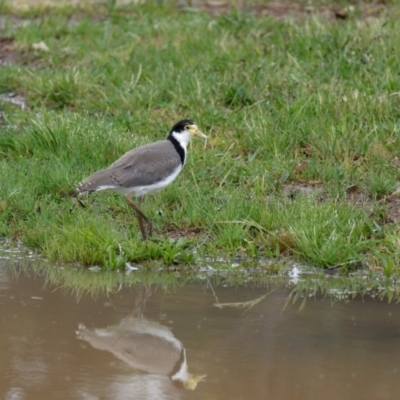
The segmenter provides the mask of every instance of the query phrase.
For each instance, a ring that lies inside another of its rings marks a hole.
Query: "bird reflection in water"
[[[146,319],[143,315],[146,302],[151,294],[151,288],[144,288],[138,292],[133,312],[123,319],[119,324],[100,329],[89,329],[81,323],[77,332],[77,337],[91,344],[94,348],[109,351],[134,369],[147,373],[168,377],[174,385],[188,389],[194,390],[199,382],[204,379],[206,375],[194,375],[189,373],[186,356],[186,351],[182,344],[173,334],[169,328],[157,322]]]

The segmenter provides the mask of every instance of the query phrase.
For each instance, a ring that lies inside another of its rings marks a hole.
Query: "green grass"
[[[363,19],[361,11],[353,13],[345,21],[326,18],[315,13],[305,18],[276,19],[254,15],[250,9],[212,16],[200,11],[185,11],[168,4],[116,5],[107,1],[94,7],[86,3],[79,8],[39,8],[17,11],[3,3],[6,27],[1,35],[14,38],[15,61],[1,67],[0,93],[14,92],[25,97],[29,108],[23,110],[0,102],[2,113],[0,139],[0,235],[18,239],[50,259],[119,268],[128,261],[192,265],[208,257],[293,258],[316,267],[367,265],[388,275],[399,273],[398,222],[384,198],[395,191],[399,180],[400,128],[399,31],[396,26],[400,9],[395,3],[386,7],[376,18]],[[74,189],[79,181],[96,170],[107,166],[126,151],[138,145],[164,138],[172,124],[183,118],[193,118],[209,137],[207,150],[200,141],[193,142],[184,171],[172,185],[155,196],[147,196],[142,209],[153,220],[156,239],[143,244],[136,220],[122,196],[102,192],[88,197],[82,209],[74,199]],[[323,184],[324,194],[287,196],[286,186]],[[362,193],[367,200],[363,207],[348,198],[350,189]],[[34,50],[31,45],[44,41],[50,51]],[[16,24],[18,18],[32,19],[30,23]]]

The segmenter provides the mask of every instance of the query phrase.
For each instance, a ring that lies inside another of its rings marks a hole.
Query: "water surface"
[[[79,297],[56,285],[46,284],[44,278],[23,272],[17,274],[3,261],[0,265],[0,304],[1,314],[0,337],[0,398],[8,400],[30,399],[125,399],[254,399],[267,400],[300,399],[304,400],[339,399],[400,399],[400,307],[396,304],[360,296],[349,302],[334,302],[318,298],[309,300],[301,311],[298,303],[286,305],[290,290],[286,287],[272,289],[257,285],[227,285],[222,282],[211,289],[207,280],[176,287],[167,291],[153,285],[120,288],[112,293],[94,298],[87,293]],[[194,390],[185,389],[183,384],[171,379],[186,359],[188,371],[198,383]],[[241,304],[256,299],[260,301],[251,307],[240,308]]]

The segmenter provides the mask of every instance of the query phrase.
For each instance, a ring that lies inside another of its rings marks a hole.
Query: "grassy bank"
[[[314,11],[277,19],[251,7],[212,15],[206,11],[180,9],[170,4],[116,5],[112,2],[55,7],[15,8],[5,2],[2,7],[0,94],[2,92],[0,147],[0,235],[18,239],[50,259],[103,265],[112,268],[150,260],[170,264],[192,264],[202,258],[243,256],[281,259],[286,256],[320,267],[355,267],[361,265],[390,274],[398,273],[400,200],[396,194],[399,179],[400,55],[398,22],[400,7],[392,4],[366,15],[372,6],[344,8],[345,18],[326,15],[326,2],[320,2]],[[138,145],[164,138],[172,124],[183,118],[194,118],[203,132],[210,135],[206,150],[199,141],[192,144],[184,171],[170,187],[144,201],[143,211],[153,219],[156,238],[143,244],[135,217],[121,196],[102,192],[88,198],[83,209],[73,198],[77,183],[94,171],[107,166],[126,151]],[[27,104],[23,109],[9,101],[16,98],[15,94]]]

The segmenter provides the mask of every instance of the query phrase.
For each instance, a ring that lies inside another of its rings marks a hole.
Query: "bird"
[[[194,390],[199,382],[203,381],[206,375],[195,375],[189,372],[186,354],[186,350],[181,341],[176,338],[168,327],[142,317],[138,318],[130,316],[120,320],[119,324],[101,328],[89,329],[81,322],[76,333],[78,338],[91,344],[96,349],[108,351],[134,369],[147,373],[168,377],[171,382],[186,389]]]
[[[206,135],[200,131],[196,123],[189,119],[183,119],[175,124],[170,131],[166,139],[137,147],[127,152],[107,168],[96,171],[77,185],[79,194],[95,192],[105,190],[126,194],[126,201],[136,214],[139,224],[143,240],[152,235],[152,221],[141,211],[140,206],[144,195],[158,192],[173,182],[181,171],[186,161],[188,143],[196,136],[207,139]],[[138,206],[133,202],[132,197],[138,197]],[[147,223],[147,234],[145,229],[143,221]]]

